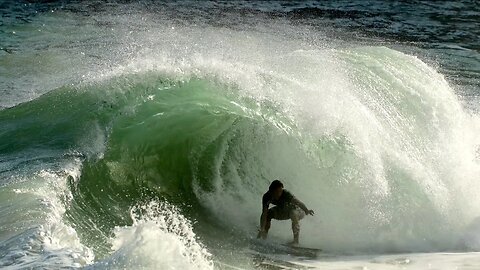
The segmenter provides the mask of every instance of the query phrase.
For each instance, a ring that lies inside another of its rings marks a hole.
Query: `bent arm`
[[[309,212],[309,210],[304,203],[299,200],[295,197],[292,199],[292,203],[297,206],[301,208],[304,212],[308,214]]]

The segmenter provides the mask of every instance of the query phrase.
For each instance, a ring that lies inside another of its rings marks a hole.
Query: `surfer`
[[[271,223],[271,219],[284,220],[291,219],[292,224],[293,238],[292,245],[298,245],[299,239],[300,226],[299,222],[305,215],[314,215],[314,211],[309,209],[291,193],[289,191],[285,190],[282,182],[278,180],[274,180],[270,185],[268,191],[263,195],[262,202],[262,212],[260,224],[260,229],[257,238],[261,238],[266,239]],[[276,205],[269,209],[270,204]]]

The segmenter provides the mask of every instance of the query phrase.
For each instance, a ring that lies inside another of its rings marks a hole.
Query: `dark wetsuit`
[[[292,229],[294,236],[294,242],[298,243],[300,227],[299,221],[305,216],[305,211],[300,208],[306,209],[303,203],[299,202],[290,192],[284,189],[279,199],[275,200],[270,192],[265,193],[262,198],[263,209],[267,208],[267,219],[263,219],[263,214],[262,214],[260,222],[262,230],[264,231],[260,231],[258,237],[266,238],[267,235],[270,228],[272,218],[273,219],[282,220],[286,220],[291,219],[292,223]],[[269,204],[273,204],[276,206],[269,208]]]
[[[282,194],[278,200],[275,200],[270,192],[267,192],[263,195],[262,202],[264,208],[268,208],[270,203],[276,206],[268,209],[267,220],[275,219],[280,220],[292,219],[292,211],[296,210],[299,208],[293,204],[294,195],[287,190],[283,190]],[[299,218],[301,219],[303,217],[303,216]]]

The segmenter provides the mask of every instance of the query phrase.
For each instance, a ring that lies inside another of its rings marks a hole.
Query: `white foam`
[[[343,256],[333,256],[329,258],[321,258],[315,261],[311,260],[301,261],[294,261],[288,260],[297,265],[298,268],[306,267],[312,269],[335,270],[352,270],[356,269],[369,270],[396,270],[400,269],[409,270],[440,269],[442,270],[455,269],[480,269],[480,264],[479,253],[474,252],[472,253],[420,253],[406,254],[384,255]]]
[[[2,251],[7,253],[0,261],[0,265],[13,267],[11,269],[28,267],[37,268],[59,266],[59,265],[78,267],[92,263],[94,259],[93,251],[82,244],[74,228],[67,224],[64,219],[65,207],[73,197],[66,183],[68,177],[74,180],[78,180],[81,164],[79,160],[75,160],[70,163],[66,164],[61,171],[56,171],[44,169],[29,176],[29,181],[17,184],[13,190],[19,197],[15,198],[17,210],[31,213],[25,221],[26,230],[5,242]]]
[[[93,265],[94,268],[118,269],[117,268],[130,269],[213,269],[213,264],[211,260],[209,252],[199,243],[197,237],[193,231],[190,221],[180,214],[176,208],[165,203],[151,202],[148,204],[132,208],[131,215],[133,222],[132,226],[120,227],[116,227],[114,232],[115,236],[112,239],[112,248],[113,252],[108,258]]]

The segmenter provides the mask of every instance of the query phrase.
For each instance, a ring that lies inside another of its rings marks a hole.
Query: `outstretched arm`
[[[304,203],[299,200],[295,197],[292,199],[292,203],[297,206],[301,208],[307,215],[312,215],[312,216],[314,215],[314,211],[313,210],[309,210]]]

